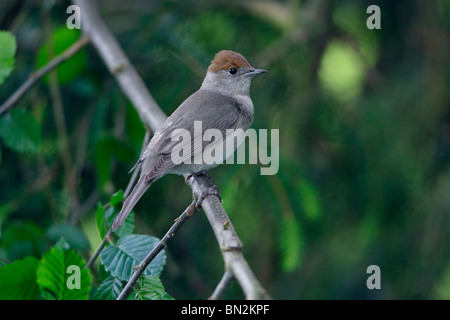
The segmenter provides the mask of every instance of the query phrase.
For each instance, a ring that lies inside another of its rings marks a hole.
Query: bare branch
[[[53,59],[46,65],[34,73],[30,74],[29,78],[15,91],[13,95],[0,106],[0,116],[6,112],[17,103],[30,88],[41,78],[46,74],[71,57],[77,52],[89,43],[89,39],[87,36],[83,36],[78,40],[71,46],[62,53]]]
[[[209,299],[210,300],[217,300],[222,299],[226,291],[229,287],[234,279],[232,275],[229,271],[225,271],[225,272],[219,283],[213,293]]]

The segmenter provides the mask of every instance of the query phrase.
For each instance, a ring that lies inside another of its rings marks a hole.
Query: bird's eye
[[[229,71],[229,73],[233,75],[236,74],[237,71],[236,68],[231,68],[227,71]]]

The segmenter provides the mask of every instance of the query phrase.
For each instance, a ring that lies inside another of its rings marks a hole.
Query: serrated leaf
[[[77,252],[71,249],[62,251],[54,247],[45,254],[39,263],[37,271],[37,280],[40,290],[47,293],[44,297],[60,300],[83,300],[88,298],[91,287],[91,282],[92,278],[88,269],[84,269],[85,261],[79,256]],[[80,287],[71,289],[69,285],[75,283],[72,281],[79,281]]]
[[[38,259],[31,257],[27,257],[22,260],[17,260],[0,268],[0,300],[34,300],[39,298],[39,288],[36,279],[36,272],[38,265]]]
[[[0,119],[0,135],[3,139],[6,145],[12,149],[21,152],[36,152],[40,149],[42,141],[41,136],[41,131],[39,123],[36,120],[30,113],[22,109],[14,109]]]
[[[138,235],[132,234],[119,239],[117,244],[109,246],[102,251],[100,255],[101,259],[101,264],[114,276],[124,281],[128,281],[134,271],[134,269],[150,252],[159,241],[157,238],[145,235]],[[160,274],[164,267],[166,258],[164,250],[159,253],[148,267],[144,270],[143,275],[152,275],[156,276]]]
[[[140,278],[138,282],[139,282],[139,288],[136,292],[136,300],[172,300],[172,297],[166,293],[163,285],[159,277],[148,275]]]
[[[16,50],[16,41],[14,36],[9,32],[4,31],[0,31],[0,84],[2,84],[6,78],[10,75],[14,65],[14,58]]]
[[[95,300],[115,300],[119,295],[122,289],[123,285],[121,280],[112,276],[109,276],[103,281],[97,289],[95,294],[94,297]]]

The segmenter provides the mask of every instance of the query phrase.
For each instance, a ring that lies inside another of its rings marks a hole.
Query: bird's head
[[[223,94],[230,95],[248,95],[252,78],[257,75],[267,72],[266,70],[253,68],[241,54],[228,50],[222,50],[216,54],[208,68],[207,74],[203,82],[202,88],[217,91]]]

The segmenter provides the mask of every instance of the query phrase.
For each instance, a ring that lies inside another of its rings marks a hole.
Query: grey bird
[[[254,106],[250,96],[250,86],[252,78],[267,71],[262,69],[254,69],[241,54],[227,50],[222,50],[216,54],[209,67],[200,89],[194,93],[183,102],[163,124],[151,139],[138,161],[131,171],[140,164],[140,177],[129,196],[125,199],[122,209],[114,221],[112,227],[113,231],[120,227],[133,208],[151,184],[167,174],[188,174],[194,176],[219,164],[194,161],[197,155],[220,141],[215,139],[211,141],[202,141],[199,145],[195,142],[197,138],[194,128],[194,122],[201,121],[201,134],[210,129],[220,130],[224,138],[227,134],[227,129],[241,129],[245,132],[253,121],[254,113]],[[173,153],[175,148],[188,151],[180,157],[187,161],[179,162],[173,161]],[[174,134],[180,131],[180,129],[190,133],[190,138],[180,141],[173,138]],[[208,194],[218,194],[217,190],[207,189],[199,198],[196,204],[198,209],[203,199]],[[229,156],[229,152],[223,152],[223,161]],[[232,153],[238,147],[237,143],[233,148]]]

